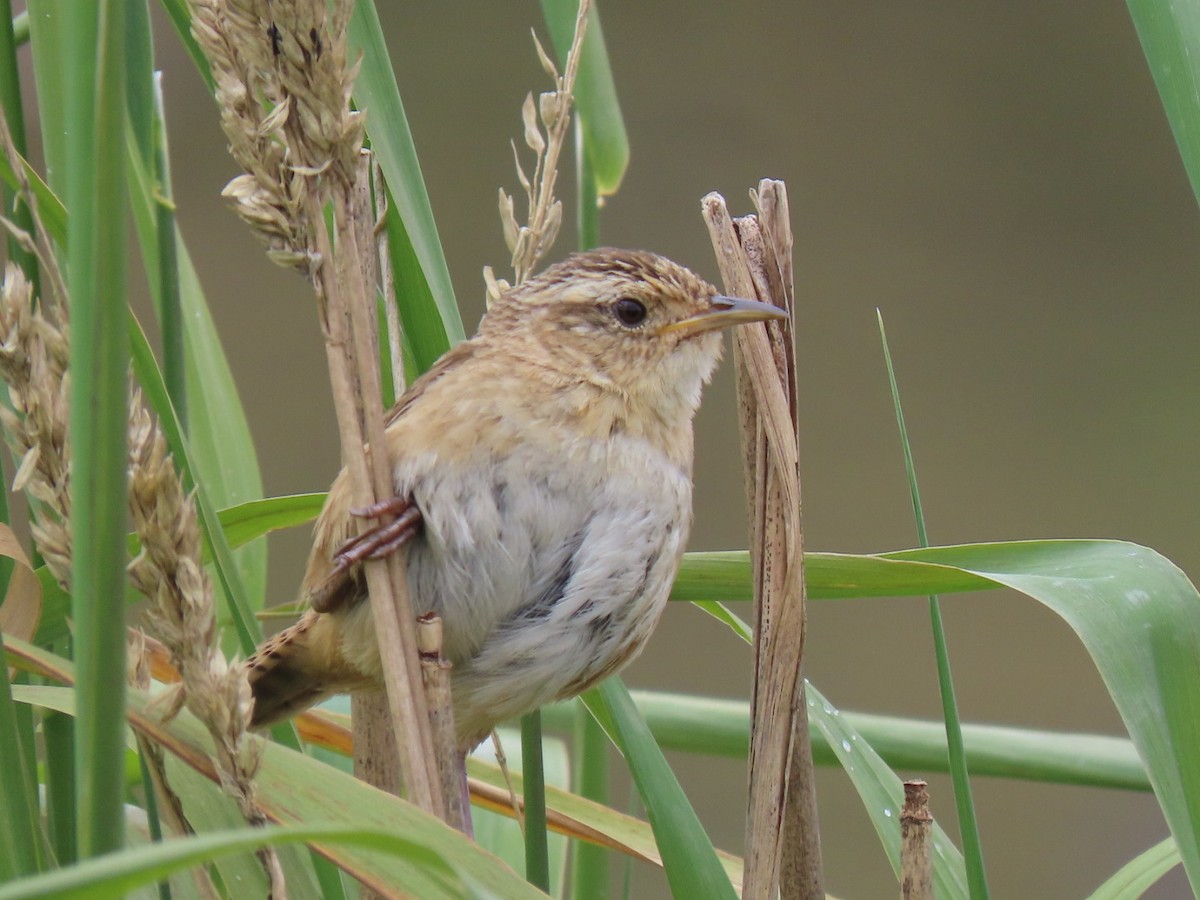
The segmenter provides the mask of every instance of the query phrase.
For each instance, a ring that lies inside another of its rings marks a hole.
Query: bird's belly
[[[690,477],[649,448],[625,447],[617,466],[585,464],[569,471],[557,459],[553,465],[516,457],[497,462],[486,477],[454,478],[451,473],[434,484],[413,486],[425,520],[425,534],[410,550],[408,572],[415,606],[439,613],[445,625],[445,654],[453,663],[455,711],[460,735],[485,736],[494,723],[579,691],[619,668],[639,651],[660,616],[685,544],[690,521]]]

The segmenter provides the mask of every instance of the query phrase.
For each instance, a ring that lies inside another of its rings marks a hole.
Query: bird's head
[[[770,304],[720,296],[714,287],[684,267],[649,252],[603,249],[572,255],[495,300],[480,328],[481,336],[504,336],[510,346],[519,347],[524,359],[567,378],[580,380],[665,419],[692,415],[698,405],[703,384],[709,379],[720,357],[722,345],[719,330],[740,323],[786,317],[786,312]]]

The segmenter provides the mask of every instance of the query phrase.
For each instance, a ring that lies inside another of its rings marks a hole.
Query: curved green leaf
[[[1167,838],[1140,854],[1120,869],[1091,895],[1089,900],[1134,900],[1141,897],[1168,872],[1181,862],[1173,838]]]
[[[575,107],[582,125],[584,143],[596,190],[601,197],[617,192],[629,163],[630,146],[618,99],[597,5],[593,3],[588,14],[588,21],[575,88]],[[578,0],[542,0],[542,9],[559,61],[564,60],[573,40],[574,26],[578,11]]]
[[[1167,3],[1156,0],[1128,0],[1128,4],[1140,41],[1195,194],[1200,199],[1200,3],[1195,0],[1177,0]]]
[[[893,558],[956,566],[1033,597],[1061,616],[1079,636],[1092,657],[1143,760],[1194,889],[1200,889],[1200,596],[1185,574],[1155,551],[1133,544],[1111,541],[1037,541],[1002,544],[970,545],[888,554]]]

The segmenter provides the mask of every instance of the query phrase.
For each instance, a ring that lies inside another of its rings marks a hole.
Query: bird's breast
[[[407,458],[397,470],[397,488],[411,492],[424,517],[423,531],[410,547],[407,576],[417,611],[435,611],[443,618],[446,656],[453,662],[456,718],[516,715],[614,669],[638,650],[659,618],[684,547],[690,524],[691,484],[689,473],[647,442],[617,435],[602,442],[587,442],[562,433],[553,441],[525,441],[498,454],[484,444],[470,462]]]

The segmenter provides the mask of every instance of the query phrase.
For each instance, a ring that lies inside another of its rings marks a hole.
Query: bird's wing
[[[341,567],[333,561],[338,548],[359,532],[351,512],[351,490],[347,471],[343,469],[333,483],[314,529],[314,539],[301,589],[301,599],[320,612],[330,612],[365,595],[360,565]],[[411,410],[432,384],[471,357],[475,351],[474,341],[467,341],[459,344],[444,355],[406,391],[385,417],[385,429],[390,428]],[[394,441],[389,441],[393,455],[404,450],[396,447]]]

